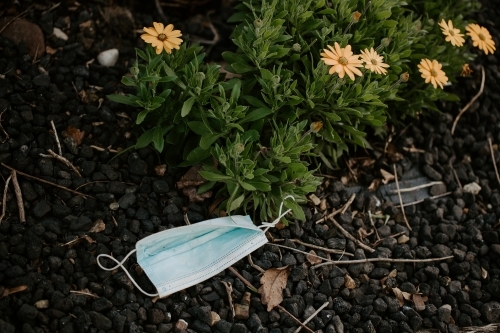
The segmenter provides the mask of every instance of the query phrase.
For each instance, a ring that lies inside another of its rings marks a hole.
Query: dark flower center
[[[435,69],[431,69],[430,72],[432,76],[437,77],[438,75],[437,71]]]
[[[480,40],[485,41],[486,38],[485,37],[481,32],[480,34],[478,34],[479,39],[482,39]]]
[[[162,34],[159,34],[157,38],[161,41],[163,41],[167,39],[167,37],[164,33],[160,33]]]
[[[371,59],[371,63],[374,65],[378,65],[378,63],[376,59]]]
[[[344,57],[340,57],[339,59],[339,63],[342,65],[346,65],[348,64],[348,60]]]

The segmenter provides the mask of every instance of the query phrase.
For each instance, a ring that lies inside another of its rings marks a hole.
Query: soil
[[[107,272],[97,267],[96,256],[109,253],[119,260],[135,247],[137,241],[156,232],[208,219],[209,202],[192,204],[175,185],[186,170],[169,167],[163,157],[150,148],[116,153],[133,146],[141,130],[132,125],[138,110],[108,101],[106,95],[127,90],[119,81],[135,58],[135,47],[145,47],[137,31],[159,20],[154,9],[129,3],[109,6],[103,1],[49,3],[45,2],[18,1],[0,4],[0,155],[2,187],[15,168],[27,221],[21,221],[13,177],[3,192],[5,215],[0,225],[0,332],[120,333],[145,332],[270,332],[295,332],[301,323],[312,317],[302,330],[331,333],[354,332],[458,332],[467,327],[500,323],[500,185],[494,162],[500,166],[500,131],[498,54],[477,56],[472,75],[447,88],[461,96],[461,103],[440,103],[441,112],[413,120],[394,132],[388,154],[379,154],[376,150],[367,154],[374,162],[367,168],[348,163],[361,185],[368,186],[383,168],[391,173],[394,160],[399,177],[416,167],[432,181],[442,182],[431,187],[430,196],[449,195],[406,207],[404,213],[394,204],[368,192],[350,200],[350,192],[342,180],[353,178],[350,171],[331,173],[315,193],[320,204],[303,206],[307,220],[269,233],[270,243],[251,254],[253,264],[246,258],[232,266],[238,274],[228,269],[197,285],[163,299],[150,298],[140,293],[122,271]],[[209,61],[221,62],[221,51],[234,48],[229,37],[233,27],[225,23],[232,10],[226,1],[209,4],[203,0],[203,5],[184,8],[164,8],[172,22],[192,40],[201,40],[207,48]],[[264,270],[287,266],[291,267],[280,306],[268,311],[257,293],[251,292],[245,282],[259,288],[262,275],[257,266]],[[377,258],[419,260],[452,256],[442,261],[408,263],[383,261],[313,267],[314,257],[276,246],[272,242],[305,252],[314,250],[318,256],[344,261]],[[500,10],[493,2],[484,1],[484,8],[473,19],[488,28],[498,46]],[[125,265],[140,286],[148,292],[156,291],[132,255]],[[485,68],[486,82],[484,91],[475,103],[463,114],[453,135],[450,129],[459,110],[480,90],[481,66]],[[114,48],[119,50],[118,62],[112,67],[101,66],[96,59],[100,52]],[[345,207],[334,219],[355,241],[346,236],[331,219],[317,224],[325,215]],[[1,28],[18,14],[22,29]],[[50,149],[76,167],[81,177],[61,159],[50,158]],[[230,302],[224,283],[232,283]],[[217,30],[217,43],[210,44],[215,36],[208,22]],[[231,304],[235,303],[238,315],[233,319]],[[474,182],[481,188],[478,192],[469,189]]]

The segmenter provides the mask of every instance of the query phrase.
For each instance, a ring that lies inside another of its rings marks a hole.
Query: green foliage
[[[226,52],[222,55],[228,64],[226,69],[239,77],[225,81],[220,74],[220,66],[203,62],[202,47],[184,45],[170,54],[163,52],[158,56],[149,44],[145,51],[137,49],[137,61],[122,83],[136,89],[136,94],[108,96],[111,100],[141,109],[135,122],[145,130],[136,143],[136,148],[152,145],[173,165],[190,166],[202,163],[204,167],[200,174],[209,181],[198,189],[199,194],[212,189],[222,200],[222,208],[231,213],[239,209],[257,214],[261,220],[274,220],[284,196],[291,195],[296,201],[285,201],[285,207],[292,209],[296,218],[305,218],[298,203],[304,202],[306,193],[315,191],[321,180],[312,174],[318,160],[333,168],[338,157],[353,146],[370,147],[365,134],[370,128],[379,132],[388,119],[394,122],[419,114],[424,110],[436,110],[434,103],[437,99],[455,100],[455,96],[424,83],[416,66],[422,58],[437,59],[452,82],[464,62],[472,59],[465,47],[457,48],[446,42],[437,24],[442,18],[451,19],[456,27],[464,31],[463,16],[478,8],[476,0],[443,1],[391,0],[241,0],[236,6],[236,12],[229,21],[238,22],[231,39],[238,48],[236,52]],[[362,74],[353,80],[330,73],[330,67],[321,59],[323,50],[336,43],[343,47],[350,45],[355,54],[373,47],[389,66],[387,75],[377,74],[361,67]]]

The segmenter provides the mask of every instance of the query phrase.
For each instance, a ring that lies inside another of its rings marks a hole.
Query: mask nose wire
[[[106,254],[102,254],[98,255],[96,259],[98,266],[102,269],[106,271],[112,271],[120,267],[126,274],[138,290],[139,290],[144,294],[151,297],[154,297],[159,295],[159,293],[153,294],[148,293],[143,290],[135,281],[130,274],[123,265],[124,262],[128,259],[130,255],[131,255],[138,250],[134,249],[127,254],[124,259],[120,262],[111,256]],[[106,268],[102,265],[100,264],[99,257],[103,257],[111,260],[115,262],[117,266],[113,266],[112,268]]]
[[[294,200],[295,202],[295,198],[291,195],[287,195],[283,200],[280,205],[279,214],[277,218],[272,222],[262,222],[262,224],[257,228],[266,228],[263,230],[265,234],[269,228],[275,227],[278,222],[279,224],[280,219],[290,212],[293,209],[289,209],[283,213],[282,212],[284,201],[290,198]]]

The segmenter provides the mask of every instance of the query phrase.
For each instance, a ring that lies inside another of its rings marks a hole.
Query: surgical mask
[[[136,243],[136,248],[127,254],[121,262],[106,254],[97,255],[97,263],[103,270],[112,271],[121,267],[139,290],[146,295],[153,297],[157,295],[161,298],[199,283],[217,274],[268,242],[265,233],[270,227],[274,227],[282,217],[292,210],[289,209],[282,214],[283,202],[280,207],[278,219],[270,223],[265,222],[260,226],[255,226],[249,216],[231,216],[213,219],[185,226],[162,231],[144,238]],[[139,287],[123,264],[133,252],[137,252],[137,261],[158,291],[156,294],[147,293]],[[103,257],[115,262],[116,266],[109,268],[102,266],[99,259]],[[285,199],[292,197],[288,195]]]

